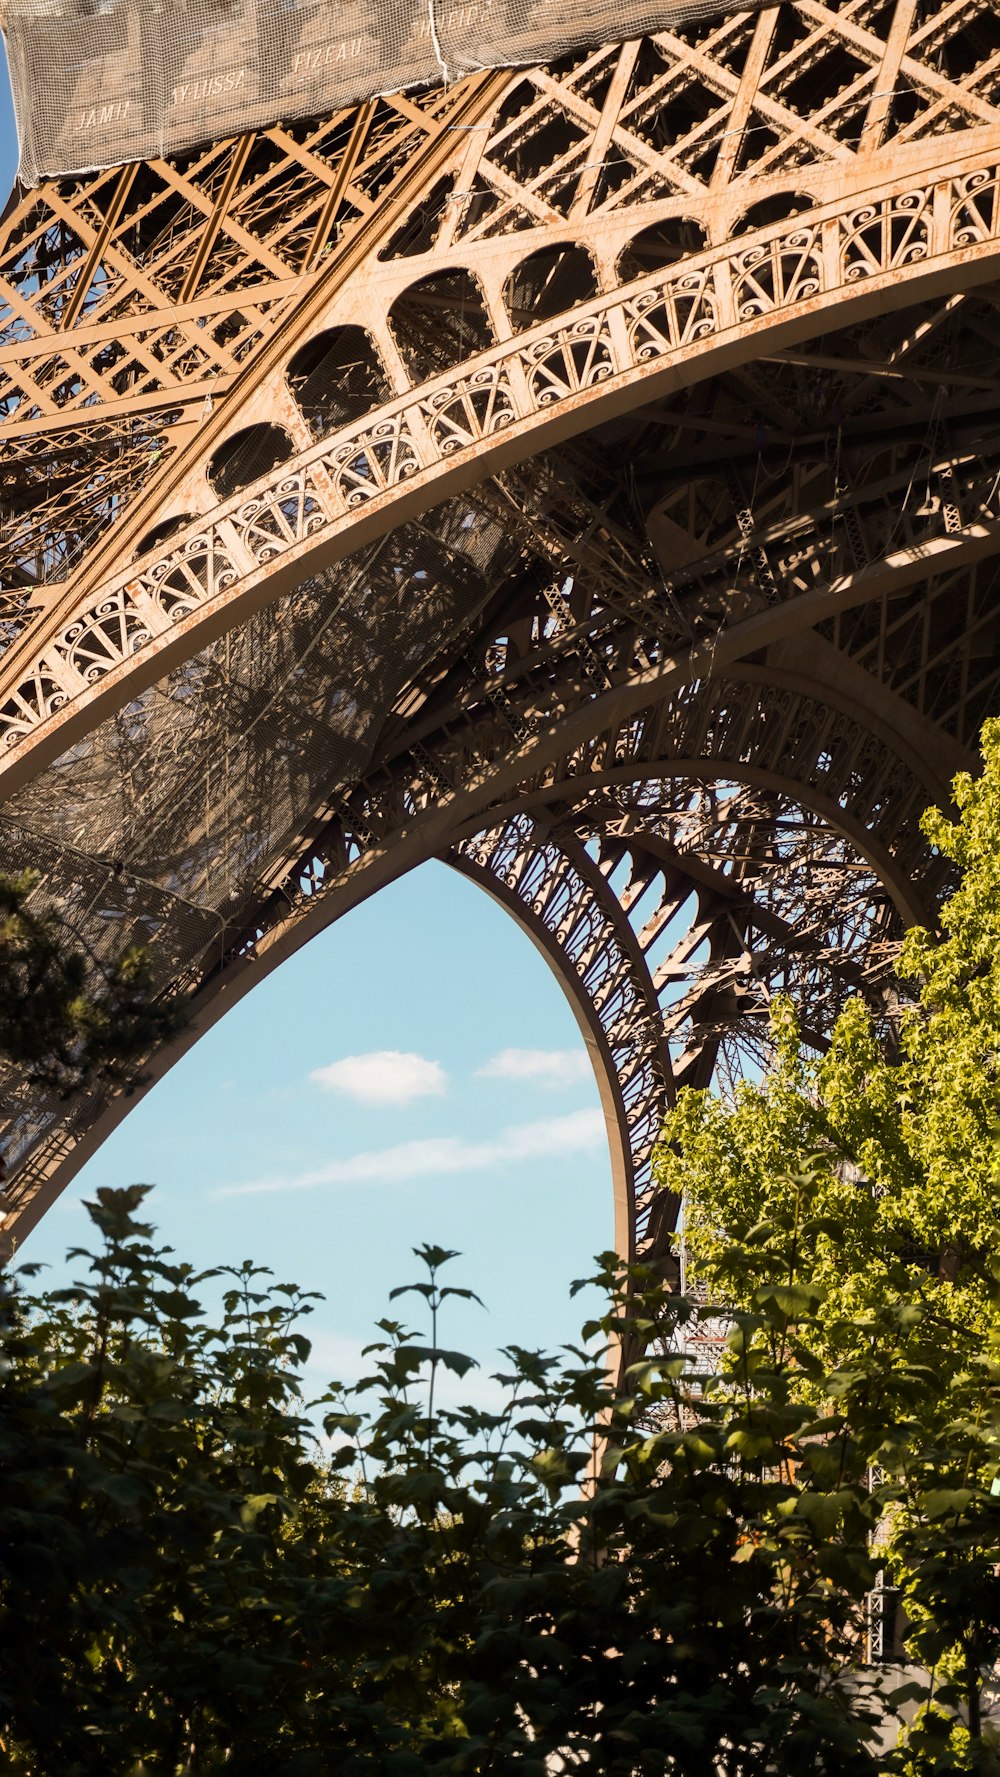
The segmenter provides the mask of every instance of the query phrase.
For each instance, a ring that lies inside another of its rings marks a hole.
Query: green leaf
[[[930,1518],[937,1518],[950,1514],[961,1514],[977,1497],[975,1492],[968,1488],[939,1488],[919,1495],[919,1504],[924,1514]]]
[[[252,1527],[262,1512],[268,1507],[278,1503],[279,1497],[276,1493],[261,1493],[246,1498],[240,1508],[240,1519],[245,1526]]]

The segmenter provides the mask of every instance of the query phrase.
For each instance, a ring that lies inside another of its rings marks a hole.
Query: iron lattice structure
[[[918,820],[967,766],[1000,680],[1000,23],[991,0],[797,0],[414,95],[15,195],[0,238],[0,496],[3,500],[0,867],[39,870],[38,897],[57,903],[99,957],[147,942],[161,983],[192,995],[192,1041],[270,969],[359,901],[427,858],[445,858],[504,904],[550,959],[584,1027],[608,1114],[621,1248],[657,1245],[672,1217],[649,1183],[650,1146],[676,1082],[703,1084],[764,1054],[771,996],[790,988],[818,1045],[847,994],[886,1004],[901,924],[932,915],[939,884]],[[11,1234],[22,1236],[128,1108],[124,1098],[41,1104],[5,1080]]]

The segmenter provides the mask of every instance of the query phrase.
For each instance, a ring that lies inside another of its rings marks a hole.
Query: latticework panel
[[[32,193],[11,208],[0,248],[6,509],[0,705],[3,863],[41,869],[40,892],[71,908],[100,955],[133,936],[149,943],[160,981],[192,992],[196,1032],[315,931],[424,857],[447,856],[492,888],[539,942],[571,993],[604,1084],[627,1240],[661,1237],[647,1186],[650,1143],[669,1092],[763,1065],[772,995],[792,991],[817,1046],[851,992],[892,1016],[894,947],[905,921],[932,915],[940,885],[919,830],[920,813],[972,759],[980,722],[997,707],[1000,516],[1000,50],[991,6],[801,0],[399,100]],[[119,1103],[39,1104],[7,1084],[16,1227],[26,1228],[123,1110]]]

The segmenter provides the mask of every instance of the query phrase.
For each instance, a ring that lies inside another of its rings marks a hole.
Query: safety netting
[[[56,909],[79,943],[101,967],[116,960],[131,943],[144,947],[158,989],[186,982],[230,954],[236,935],[252,928],[275,859],[306,844],[296,836],[325,808],[334,807],[369,766],[378,735],[403,686],[480,614],[492,590],[514,571],[524,546],[524,530],[486,489],[446,503],[303,583],[171,672],[5,802],[0,820],[0,871],[15,875],[29,867],[38,875],[32,906]],[[0,1057],[0,1140],[9,1166],[16,1166],[67,1110]],[[84,1099],[68,1114],[85,1126],[95,1104]]]
[[[488,68],[540,63],[589,44],[616,42],[728,12],[757,9],[760,0],[547,0],[283,0],[0,0],[0,20],[7,43],[21,147],[20,177],[26,183],[152,157],[176,155],[201,143],[299,117],[321,115],[381,94],[445,82]]]

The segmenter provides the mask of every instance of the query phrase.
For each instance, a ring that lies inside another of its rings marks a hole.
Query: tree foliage
[[[321,1454],[302,1397],[304,1297],[249,1263],[226,1275],[219,1325],[205,1319],[195,1293],[209,1281],[155,1246],[137,1189],[102,1193],[91,1209],[105,1241],[80,1284],[34,1299],[7,1295],[6,1369],[0,1385],[0,1742],[17,1777],[213,1770],[425,1774],[567,1772],[752,1777],[809,1770],[835,1777],[991,1767],[943,1744],[936,1717],[904,1754],[879,1749],[901,1695],[863,1663],[867,1597],[877,1566],[872,1546],[889,1494],[869,1486],[869,1462],[894,1437],[907,1452],[926,1624],[951,1647],[956,1616],[992,1627],[996,1611],[981,1546],[996,1539],[1000,1508],[979,1482],[994,1436],[991,1412],[935,1433],[926,1390],[936,1344],[903,1309],[888,1303],[866,1351],[824,1365],[815,1351],[827,1328],[822,1290],[777,1278],[736,1311],[718,1376],[706,1385],[688,1354],[702,1311],[641,1270],[624,1279],[610,1256],[599,1280],[611,1293],[610,1313],[559,1359],[512,1348],[496,1410],[434,1405],[441,1373],[465,1374],[470,1360],[440,1342],[448,1252],[425,1248],[426,1277],[412,1287],[430,1321],[429,1341],[387,1317],[371,1350],[372,1372],[352,1392],[332,1388],[319,1404],[331,1446]],[[593,1334],[647,1350],[614,1392]],[[742,1247],[747,1265],[766,1264],[772,1237],[752,1233]],[[953,1471],[960,1445],[968,1459],[960,1487]],[[959,1593],[953,1585],[955,1547],[965,1568]]]
[[[812,1289],[823,1306],[808,1339],[810,1354],[824,1369],[818,1400],[832,1368],[868,1370],[887,1430],[865,1448],[882,1512],[885,1567],[906,1605],[909,1653],[936,1669],[935,1703],[920,1733],[935,1740],[937,1758],[962,1760],[967,1739],[980,1737],[982,1692],[1000,1656],[1000,1595],[997,1508],[992,1489],[1000,1461],[1000,1202],[998,1198],[998,1063],[1000,1059],[1000,722],[983,730],[983,774],[956,779],[957,823],[933,809],[924,819],[926,836],[957,869],[957,886],[942,910],[943,936],[913,929],[904,942],[899,972],[915,993],[901,1020],[896,1050],[888,1054],[869,1008],[858,998],[844,1008],[825,1056],[808,1056],[801,1047],[794,1007],[782,1001],[773,1008],[777,1063],[765,1081],[744,1083],[731,1105],[705,1094],[684,1093],[667,1123],[657,1169],[662,1184],[686,1191],[685,1236],[689,1275],[700,1277],[712,1298],[753,1312],[774,1289]]]
[[[64,1096],[96,1080],[115,1086],[135,1085],[142,1062],[152,1049],[181,1029],[185,1017],[179,998],[157,994],[147,954],[141,947],[131,946],[110,962],[97,958],[82,945],[57,910],[32,904],[37,878],[30,871],[18,876],[0,875],[0,1053],[15,1064],[23,1081]]]
[[[103,1243],[76,1285],[31,1296],[32,1278],[6,1292],[0,1409],[0,1748],[14,1777],[126,1777],[140,1772],[432,1777],[579,1772],[601,1777],[916,1777],[1000,1769],[983,1690],[1000,1651],[1000,1317],[995,1136],[1000,985],[1000,727],[987,730],[984,777],[958,781],[959,824],[929,816],[929,834],[962,873],[941,941],[913,933],[904,956],[916,993],[890,1060],[864,1005],[847,1006],[824,1058],[802,1053],[791,1007],[776,1006],[777,1067],[729,1105],[687,1094],[671,1117],[658,1171],[685,1195],[687,1252],[706,1302],[673,1293],[656,1272],[601,1262],[609,1311],[558,1357],[510,1348],[496,1408],[443,1406],[442,1374],[466,1375],[471,1361],[444,1343],[450,1252],[427,1246],[421,1279],[395,1294],[418,1306],[427,1334],[385,1317],[361,1383],[304,1401],[306,1297],[248,1262],[231,1272],[198,1274],[155,1243],[141,1189],[100,1192],[91,1210]],[[869,1596],[880,1568],[903,1593],[912,1668],[902,1673],[868,1662]],[[697,1355],[724,1308],[727,1328],[709,1372]],[[610,1385],[606,1349],[635,1354],[620,1387]],[[206,1317],[199,1293],[222,1286],[220,1314]]]
[[[632,1378],[652,1433],[611,1390],[600,1354],[581,1346],[556,1359],[512,1348],[497,1410],[435,1408],[432,1391],[443,1370],[463,1375],[470,1361],[437,1341],[445,1251],[424,1248],[427,1276],[412,1287],[432,1323],[429,1343],[388,1317],[371,1352],[372,1372],[352,1396],[334,1389],[321,1405],[333,1453],[321,1457],[302,1409],[300,1367],[308,1348],[294,1321],[310,1304],[248,1263],[229,1276],[218,1327],[200,1313],[194,1291],[207,1282],[154,1245],[138,1189],[103,1193],[91,1209],[106,1242],[80,1285],[31,1301],[11,1294],[0,1405],[0,1499],[5,1535],[0,1574],[1,1735],[10,1771],[24,1775],[235,1769],[243,1773],[547,1773],[551,1768],[598,1773],[872,1772],[871,1722],[854,1664],[859,1614],[869,1578],[870,1499],[851,1454],[838,1455],[834,1521],[789,1504],[832,1493],[826,1476],[796,1481],[791,1459],[815,1418],[777,1384],[762,1403],[760,1381],[700,1403],[678,1352],[643,1362]],[[613,1267],[602,1275],[615,1300],[603,1331],[617,1338],[653,1325],[667,1346],[692,1310],[652,1278],[634,1277],[627,1293]],[[595,1486],[596,1430],[611,1439]]]

